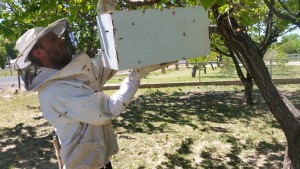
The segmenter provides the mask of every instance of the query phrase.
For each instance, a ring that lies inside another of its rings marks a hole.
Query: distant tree
[[[6,54],[7,56],[6,50],[4,46],[0,46],[0,68],[3,69],[5,68],[6,60]]]
[[[15,48],[14,49],[15,43],[13,42],[8,42],[3,46],[5,46],[7,54],[10,58],[11,59],[16,59],[17,55],[17,52]]]
[[[198,69],[203,69],[203,70],[206,75],[206,65],[209,64],[210,64],[213,70],[214,70],[214,68],[211,61],[216,61],[219,54],[215,52],[211,52],[210,54],[206,56],[202,56],[193,58],[189,58],[188,61],[192,66],[193,64],[192,71],[192,75],[193,79],[196,75],[197,68]]]
[[[10,42],[2,36],[0,34],[0,68],[4,69],[5,67],[7,55],[6,45]]]
[[[205,66],[208,60],[208,57],[206,56],[199,56],[201,57],[189,58],[188,60],[191,65],[192,65],[192,77],[195,78],[196,76],[197,69],[199,69],[200,69],[200,71],[203,66],[205,70]]]
[[[221,72],[222,72],[224,76],[228,76],[233,74],[235,70],[235,66],[234,63],[230,57],[224,57],[222,60]]]
[[[296,34],[289,34],[291,35],[286,35],[282,36],[282,41],[276,45],[279,49],[287,54],[293,54],[298,53],[296,54],[300,53],[300,35]]]

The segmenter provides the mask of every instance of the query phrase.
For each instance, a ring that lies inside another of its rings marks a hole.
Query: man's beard
[[[50,59],[53,65],[54,65],[58,68],[56,69],[60,69],[64,67],[69,63],[71,62],[72,58],[72,56],[70,52],[68,51],[70,50],[59,50],[61,51],[56,51],[48,52],[48,53],[50,57]]]

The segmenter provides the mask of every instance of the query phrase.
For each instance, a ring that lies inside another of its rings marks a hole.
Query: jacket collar
[[[42,85],[49,81],[53,80],[62,79],[68,78],[76,76],[89,75],[85,72],[92,71],[91,64],[91,60],[87,54],[83,52],[80,53],[76,54],[73,56],[73,60],[67,65],[63,68],[59,70],[55,69],[45,68],[39,68],[41,69],[41,73],[40,73],[33,79],[32,83],[29,87],[28,90],[32,91],[37,89]]]

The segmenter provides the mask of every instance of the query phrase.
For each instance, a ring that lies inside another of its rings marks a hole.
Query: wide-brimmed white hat
[[[26,67],[32,63],[28,60],[28,54],[39,39],[51,31],[55,33],[59,36],[64,32],[66,27],[68,24],[68,20],[64,18],[63,18],[54,22],[47,27],[39,27],[33,28],[24,33],[17,41],[16,43],[16,47],[19,52],[19,54],[15,63],[15,67],[18,69],[22,69]]]

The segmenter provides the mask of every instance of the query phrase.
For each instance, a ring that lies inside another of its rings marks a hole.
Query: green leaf
[[[216,3],[217,0],[204,0],[202,6],[203,4],[203,6],[205,10],[209,9],[212,5]]]

